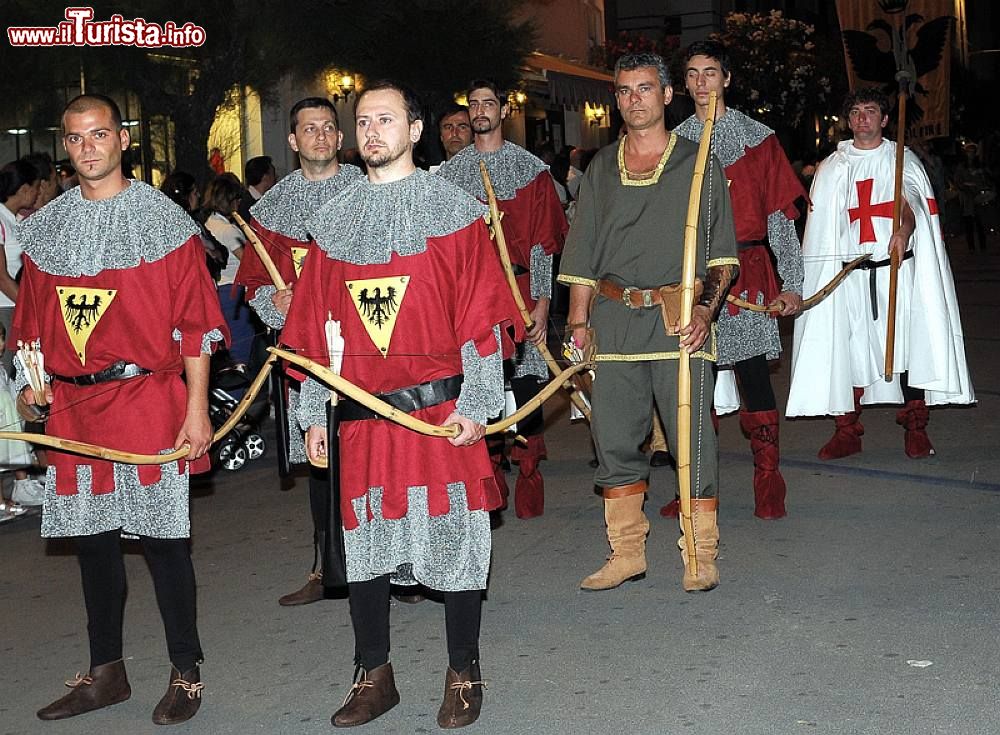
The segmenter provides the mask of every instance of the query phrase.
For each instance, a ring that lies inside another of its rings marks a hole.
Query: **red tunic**
[[[251,219],[251,226],[257,234],[285,283],[290,286],[297,281],[308,249],[311,241],[304,242],[266,228],[255,219]],[[246,286],[246,300],[253,300],[259,286],[274,285],[255,248],[249,243],[244,249],[239,268],[233,284]]]
[[[53,435],[141,454],[155,454],[173,445],[186,415],[186,389],[182,380],[183,358],[200,356],[203,336],[214,329],[229,337],[216,292],[204,263],[204,249],[197,234],[161,259],[125,269],[106,269],[92,276],[62,276],[42,272],[27,255],[24,259],[20,288],[13,326],[22,341],[40,340],[47,374],[78,376],[96,373],[123,359],[153,371],[152,375],[82,387],[53,380],[54,399],[46,430]],[[69,496],[77,492],[76,466],[89,465],[92,469],[92,492],[97,495],[115,490],[112,462],[49,450],[49,460],[56,470],[56,493]],[[138,466],[140,482],[147,486],[160,481],[161,466]],[[93,329],[82,350],[71,342],[70,331],[89,323]],[[94,304],[99,295],[104,305],[98,316],[77,308],[84,303]],[[207,456],[190,464],[192,472],[206,471],[210,465]],[[69,302],[71,289],[95,289],[77,295]],[[173,338],[174,329],[181,333],[180,344]]]
[[[530,270],[531,248],[539,243],[547,255],[554,255],[561,251],[568,229],[568,224],[561,204],[551,178],[547,171],[542,171],[522,188],[518,189],[513,199],[497,201],[498,207],[503,214],[502,225],[512,264]],[[516,277],[523,298],[530,313],[536,303],[530,292],[530,272],[524,272]]]
[[[770,134],[756,147],[746,149],[744,155],[725,169],[732,203],[736,236],[739,243],[763,240],[768,236],[768,216],[779,210],[790,220],[794,220],[800,215],[794,203],[800,198],[807,198],[806,192],[783,152],[775,135]],[[769,252],[764,246],[739,249],[740,269],[738,277],[729,292],[736,297],[747,291],[749,303],[757,303],[758,294],[763,294],[763,303],[770,303],[781,292]],[[730,304],[730,313],[735,316],[739,308]]]
[[[382,393],[462,373],[461,346],[474,341],[480,355],[488,356],[498,349],[492,327],[498,324],[515,326],[518,339],[523,339],[523,327],[491,246],[485,223],[479,219],[451,234],[427,239],[427,251],[406,257],[394,253],[385,264],[355,265],[331,258],[316,248],[307,260],[281,339],[301,354],[327,364],[324,324],[329,311],[340,323],[346,346],[342,375],[372,393]],[[407,487],[427,486],[429,513],[437,517],[449,513],[447,485],[464,482],[470,510],[493,510],[502,504],[484,442],[454,448],[445,438],[425,436],[386,420],[345,421],[340,428],[341,466],[341,506],[345,529],[357,527],[351,500],[367,496],[369,488],[384,487],[383,516],[391,520],[407,516]],[[360,314],[354,297],[365,286],[357,281],[389,277],[400,279],[393,305],[387,305],[381,315],[396,318],[386,354],[381,353],[365,327],[378,317]],[[414,417],[439,425],[455,410],[456,401],[452,400],[414,413]]]

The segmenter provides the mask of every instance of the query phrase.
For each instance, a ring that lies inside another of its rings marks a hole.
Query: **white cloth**
[[[17,221],[15,215],[0,203],[0,243],[3,247],[5,252],[7,272],[11,278],[15,278],[22,265],[22,247],[16,236],[15,227]],[[12,307],[15,303],[0,291],[0,307]]]
[[[23,422],[17,412],[15,403],[16,399],[14,388],[5,371],[0,370],[0,430],[14,432],[23,431]],[[0,471],[15,468],[26,467],[34,464],[34,458],[30,445],[24,441],[9,439],[0,439]]]
[[[208,230],[230,253],[227,263],[220,276],[219,285],[225,285],[232,284],[239,268],[240,258],[240,253],[246,242],[245,236],[239,228],[223,215],[214,211],[207,219],[205,225]]]
[[[735,376],[735,370],[731,367],[720,367],[717,372],[713,399],[713,403],[717,416],[725,415],[733,413],[739,410],[741,406],[741,400]]]
[[[787,416],[841,415],[853,410],[853,386],[865,387],[862,404],[904,402],[898,375],[907,370],[910,387],[924,390],[927,405],[972,403],[975,399],[965,357],[964,340],[952,276],[931,185],[918,158],[908,150],[904,154],[903,193],[917,220],[909,245],[914,257],[902,263],[898,276],[895,349],[892,382],[883,379],[888,294],[889,266],[876,269],[878,319],[873,319],[869,293],[869,271],[854,271],[823,301],[796,318]],[[870,251],[874,261],[888,259],[888,244],[892,230],[891,207],[894,192],[895,142],[885,141],[875,150],[860,150],[847,140],[818,167],[811,190],[812,207],[802,244],[805,263],[804,294],[814,294],[841,269],[843,262]],[[861,243],[864,225],[870,221],[876,241]],[[868,206],[882,205],[883,215],[870,217],[865,211]],[[870,200],[859,202],[859,192],[864,192],[871,180]]]

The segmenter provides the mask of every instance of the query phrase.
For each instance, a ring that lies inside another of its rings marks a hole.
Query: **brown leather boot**
[[[324,599],[324,590],[321,573],[311,573],[308,577],[306,584],[298,590],[292,593],[287,594],[279,598],[278,603],[282,606],[294,606],[308,604]]]
[[[399,704],[400,698],[394,682],[394,677],[391,663],[387,663],[368,671],[361,671],[361,679],[354,684],[348,694],[343,705],[331,718],[332,724],[337,727],[351,727],[364,724],[375,719]]]
[[[182,674],[172,665],[167,690],[155,708],[152,717],[153,723],[161,725],[170,725],[184,722],[194,717],[201,705],[204,686],[200,679],[200,670],[197,665]]]
[[[627,581],[642,579],[646,573],[645,541],[649,528],[649,523],[642,509],[647,484],[644,480],[626,485],[603,489],[608,539],[612,552],[604,566],[581,581],[581,589],[591,591],[612,589]]]
[[[716,561],[718,554],[719,532],[717,521],[718,498],[692,498],[692,518],[695,536],[695,556],[697,563],[697,574],[692,574],[689,568],[686,540],[682,518],[680,522],[682,535],[678,542],[685,568],[682,584],[685,591],[690,592],[711,590],[718,586],[720,579]]]
[[[75,679],[66,682],[66,686],[71,688],[70,692],[37,712],[38,718],[44,720],[57,720],[71,717],[125,701],[130,698],[131,690],[127,678],[123,660],[113,662],[94,667],[83,677],[78,673]]]
[[[438,726],[443,729],[455,729],[470,725],[478,719],[481,709],[485,685],[482,681],[478,661],[473,661],[468,669],[458,674],[449,667],[446,674],[444,698],[437,716]]]

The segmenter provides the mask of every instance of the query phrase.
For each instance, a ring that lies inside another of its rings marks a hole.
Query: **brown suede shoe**
[[[123,661],[119,660],[92,668],[87,675],[82,676],[78,673],[75,679],[65,683],[71,688],[70,692],[37,712],[38,719],[47,720],[57,720],[71,717],[125,701],[130,697],[131,692]]]
[[[200,671],[198,665],[182,674],[172,665],[167,690],[155,708],[152,717],[153,723],[161,725],[169,725],[184,722],[194,717],[201,705],[204,685],[200,682]]]
[[[395,685],[391,663],[387,663],[368,671],[362,671],[360,679],[352,687],[347,696],[343,705],[331,718],[332,724],[337,727],[353,727],[372,721],[397,705],[401,699]]]
[[[292,593],[287,594],[279,598],[278,603],[282,606],[294,606],[308,604],[316,602],[324,598],[324,590],[321,573],[311,573],[308,577],[306,584],[298,590]]]
[[[470,725],[478,719],[482,705],[484,684],[482,680],[478,661],[473,661],[469,668],[459,674],[449,667],[446,674],[444,698],[437,716],[438,726],[443,729],[455,729]]]

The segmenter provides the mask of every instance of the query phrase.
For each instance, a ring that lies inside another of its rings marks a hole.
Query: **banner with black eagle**
[[[909,90],[911,94],[906,106],[907,129],[904,138],[908,143],[949,135],[949,87],[952,33],[955,21],[953,0],[836,0],[845,51],[850,88],[877,86],[894,102],[889,121],[897,120],[896,107],[899,91],[897,72],[907,72],[912,83]]]

